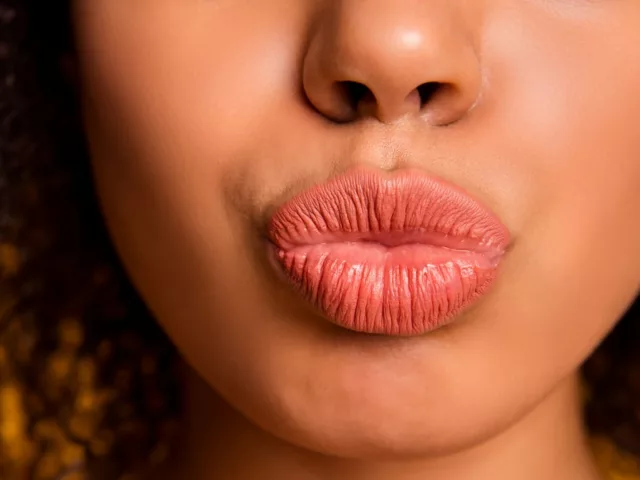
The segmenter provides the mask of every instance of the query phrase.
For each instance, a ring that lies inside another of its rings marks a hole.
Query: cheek
[[[276,170],[260,158],[278,153],[261,146],[269,142],[275,121],[282,130],[282,118],[278,118],[279,101],[295,104],[291,99],[299,94],[295,68],[302,53],[307,3],[284,0],[233,2],[179,2],[172,0],[143,0],[134,4],[127,0],[100,0],[88,2],[77,12],[86,127],[98,191],[113,241],[136,287],[185,356],[217,385],[236,385],[239,377],[248,377],[247,388],[258,390],[273,376],[264,370],[269,363],[264,338],[286,338],[286,334],[257,319],[278,311],[263,278],[256,274],[255,260],[238,223],[243,219],[229,205],[247,184],[262,185],[259,169]],[[241,354],[240,367],[228,362]]]
[[[262,139],[268,136],[276,100],[285,100],[296,94],[294,68],[303,43],[299,38],[305,28],[303,2],[272,0],[268,2],[178,2],[171,0],[131,2],[124,0],[100,0],[93,2],[78,2],[76,20],[86,126],[98,190],[114,241],[134,277],[145,276],[138,283],[141,290],[154,290],[153,298],[163,297],[168,287],[159,285],[159,278],[182,278],[185,284],[195,285],[204,278],[186,275],[177,258],[187,265],[186,256],[178,253],[198,244],[198,251],[217,253],[226,246],[237,249],[237,242],[228,228],[219,228],[232,222],[226,216],[224,192],[229,189],[229,178],[255,167]],[[228,268],[216,255],[210,266],[218,271]],[[203,264],[201,257],[193,262]]]
[[[299,38],[304,30],[303,8],[287,0],[264,2],[209,2],[144,1],[134,4],[121,0],[80,2],[82,6],[76,8],[79,42],[79,52],[89,133],[98,151],[111,153],[108,168],[139,169],[131,174],[152,173],[152,177],[170,179],[188,172],[195,178],[213,174],[223,176],[232,159],[243,157],[248,138],[259,138],[276,106],[273,102],[295,95],[295,59],[303,43]]]
[[[494,104],[499,121],[495,130],[509,133],[500,145],[518,167],[528,173],[532,189],[526,205],[527,214],[514,256],[519,258],[522,274],[514,273],[514,278],[522,277],[524,291],[539,292],[548,304],[557,304],[555,317],[569,324],[575,339],[576,323],[592,320],[594,328],[601,332],[612,325],[637,292],[640,281],[640,130],[636,119],[640,111],[640,50],[633,46],[640,44],[640,32],[635,25],[640,17],[640,6],[635,2],[621,2],[616,6],[604,3],[580,10],[580,16],[570,6],[561,14],[568,15],[555,25],[538,17],[549,12],[529,11],[497,15],[486,39],[485,57],[496,65],[492,73]]]

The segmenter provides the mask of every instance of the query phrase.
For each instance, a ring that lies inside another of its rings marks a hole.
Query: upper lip
[[[510,234],[507,228],[490,210],[457,186],[417,169],[405,169],[390,173],[364,168],[355,168],[324,183],[316,185],[286,201],[271,217],[268,227],[268,238],[279,248],[286,250],[298,247],[323,243],[358,241],[376,242],[389,246],[413,243],[423,243],[444,247],[477,252],[504,253],[510,242]]]

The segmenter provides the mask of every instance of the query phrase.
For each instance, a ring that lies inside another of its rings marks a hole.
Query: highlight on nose
[[[421,9],[418,15],[415,9],[408,9],[403,0],[392,2],[376,0],[365,10],[357,0],[342,0],[335,8],[327,9],[320,16],[304,58],[302,76],[303,90],[314,109],[331,121],[343,123],[370,117],[384,123],[392,123],[408,115],[426,116],[433,124],[450,124],[461,118],[477,101],[481,84],[480,65],[468,33],[462,23],[458,26],[450,19],[456,17],[443,6],[431,9]]]

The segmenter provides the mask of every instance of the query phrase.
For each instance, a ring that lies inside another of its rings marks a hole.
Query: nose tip
[[[303,70],[303,88],[310,102],[318,112],[334,122],[349,122],[370,116],[384,123],[391,123],[408,115],[426,115],[435,124],[449,124],[462,117],[473,105],[478,97],[480,85],[480,70],[474,48],[462,26],[456,29],[455,17],[438,1],[439,8],[427,9],[407,8],[407,4],[417,5],[414,0],[372,1],[366,10],[358,0],[342,0],[335,8],[326,10],[320,19],[305,56]],[[437,3],[422,0],[423,4]],[[416,16],[416,9],[424,14]]]

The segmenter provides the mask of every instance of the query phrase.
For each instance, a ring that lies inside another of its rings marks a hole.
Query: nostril
[[[445,85],[439,82],[429,82],[421,84],[417,88],[420,99],[421,107],[423,107],[430,102],[433,98],[439,91],[444,89]]]
[[[361,103],[371,101],[375,102],[375,98],[371,90],[365,85],[361,83],[352,81],[342,81],[338,82],[338,86],[344,99],[349,105],[352,111],[356,111]]]
[[[348,104],[352,111],[356,111],[361,103],[375,103],[376,99],[372,91],[365,85],[361,83],[353,81],[342,81],[337,83],[337,87],[345,103]],[[415,91],[419,94],[421,108],[425,107],[441,90],[445,90],[446,85],[439,82],[427,82],[418,86]]]
[[[338,81],[333,83],[334,93],[334,100],[339,100],[335,104],[333,119],[339,122],[346,122],[351,121],[358,116],[376,115],[379,108],[385,111],[403,112],[422,110],[429,106],[430,109],[437,108],[435,104],[439,102],[438,98],[447,92],[451,87],[448,83],[436,82],[425,82],[416,88],[406,97],[404,105],[396,105],[384,104],[384,98],[378,99],[373,92],[367,85],[354,81]],[[378,104],[379,100],[383,100],[382,104]]]

